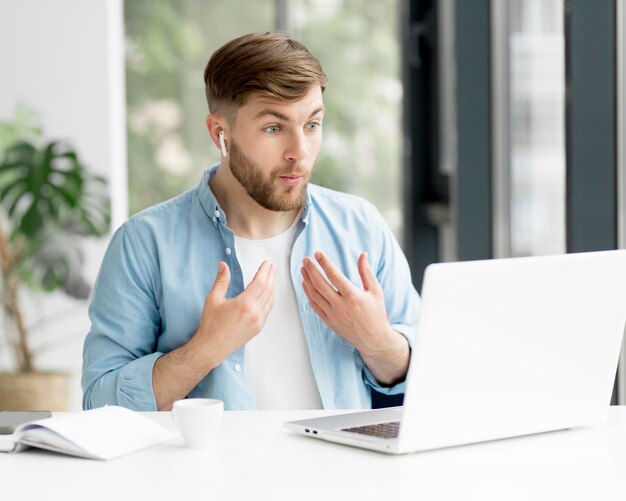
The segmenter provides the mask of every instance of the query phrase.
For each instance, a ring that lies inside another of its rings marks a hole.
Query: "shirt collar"
[[[300,215],[300,219],[304,224],[308,224],[311,207],[311,196],[310,189],[307,187],[305,198],[301,211]]]
[[[226,215],[220,206],[215,196],[210,187],[209,183],[218,171],[219,163],[208,168],[203,175],[197,190],[200,203],[206,213],[216,227],[220,224],[227,225]],[[304,202],[299,217],[302,222],[306,224],[308,223],[311,205],[311,199],[310,190],[307,189]]]
[[[216,173],[219,167],[219,164],[209,167],[204,173],[197,189],[198,196],[200,203],[208,217],[216,227],[221,223],[226,225],[226,217],[210,187],[209,183]]]

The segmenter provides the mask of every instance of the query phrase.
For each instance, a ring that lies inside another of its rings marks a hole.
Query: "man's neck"
[[[221,165],[209,184],[212,191],[226,215],[228,226],[238,237],[249,239],[266,239],[283,233],[289,229],[300,212],[300,208],[289,211],[274,211],[264,208],[251,198],[242,186],[232,175],[229,169]]]

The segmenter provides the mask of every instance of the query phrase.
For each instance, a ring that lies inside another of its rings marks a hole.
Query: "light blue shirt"
[[[205,172],[198,187],[133,216],[112,236],[95,285],[89,312],[92,325],[84,343],[82,385],[84,409],[113,404],[144,411],[157,410],[152,381],[153,365],[159,357],[188,342],[197,330],[205,298],[215,281],[218,260],[228,262],[232,280],[226,297],[236,297],[244,289],[242,272],[235,253],[234,233],[227,226],[226,217],[208,185],[217,168]],[[404,381],[388,388],[379,385],[354,347],[331,330],[312,309],[302,288],[301,266],[303,258],[323,250],[353,283],[362,288],[357,266],[358,254],[367,250],[370,263],[384,292],[386,310],[390,324],[411,342],[417,321],[419,297],[411,282],[408,264],[395,238],[374,206],[361,198],[309,184],[291,257],[291,272],[314,375],[324,408],[371,408],[370,387],[388,395],[404,392]],[[255,409],[255,400],[245,375],[244,346],[233,353],[203,379],[188,396],[222,399],[229,410]]]

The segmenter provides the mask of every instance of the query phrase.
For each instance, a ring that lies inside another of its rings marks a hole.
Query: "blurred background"
[[[405,249],[418,291],[426,264],[444,260],[485,259],[624,247],[623,91],[622,87],[623,15],[621,2],[567,0],[259,0],[255,2],[198,0],[0,0],[0,155],[21,139],[43,144],[54,140],[69,142],[88,172],[106,179],[111,226],[104,236],[78,235],[82,255],[70,264],[81,268],[86,283],[93,284],[110,234],[130,215],[197,185],[203,170],[220,159],[203,126],[207,111],[202,75],[210,55],[226,41],[252,31],[285,31],[306,44],[320,60],[329,78],[325,99],[324,141],[314,176],[315,183],[362,196],[375,203]],[[70,298],[62,289],[47,291],[30,281],[19,292],[36,370],[60,372],[69,375],[68,408],[80,409],[79,379],[83,339],[89,328],[86,299]],[[0,342],[0,374],[18,368],[13,349],[19,341],[8,309]],[[11,219],[6,212],[1,218],[10,237]]]
[[[361,194],[375,203],[399,236],[402,224],[400,191],[402,134],[401,125],[402,85],[400,71],[399,4],[395,1],[368,0],[316,1],[296,0],[281,2],[275,0],[215,2],[200,0],[168,1],[129,0],[125,3],[127,112],[129,165],[129,208],[132,213],[197,185],[201,173],[210,165],[219,161],[217,150],[210,145],[203,123],[207,112],[202,71],[213,51],[236,36],[255,31],[286,31],[305,44],[320,60],[330,80],[324,99],[328,119],[324,125],[324,145],[316,166],[314,182],[343,191]]]

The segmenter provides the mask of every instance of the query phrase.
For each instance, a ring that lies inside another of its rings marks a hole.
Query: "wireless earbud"
[[[224,132],[223,130],[219,132],[219,140],[222,154],[225,159],[228,155],[228,153],[226,149],[224,138]]]

